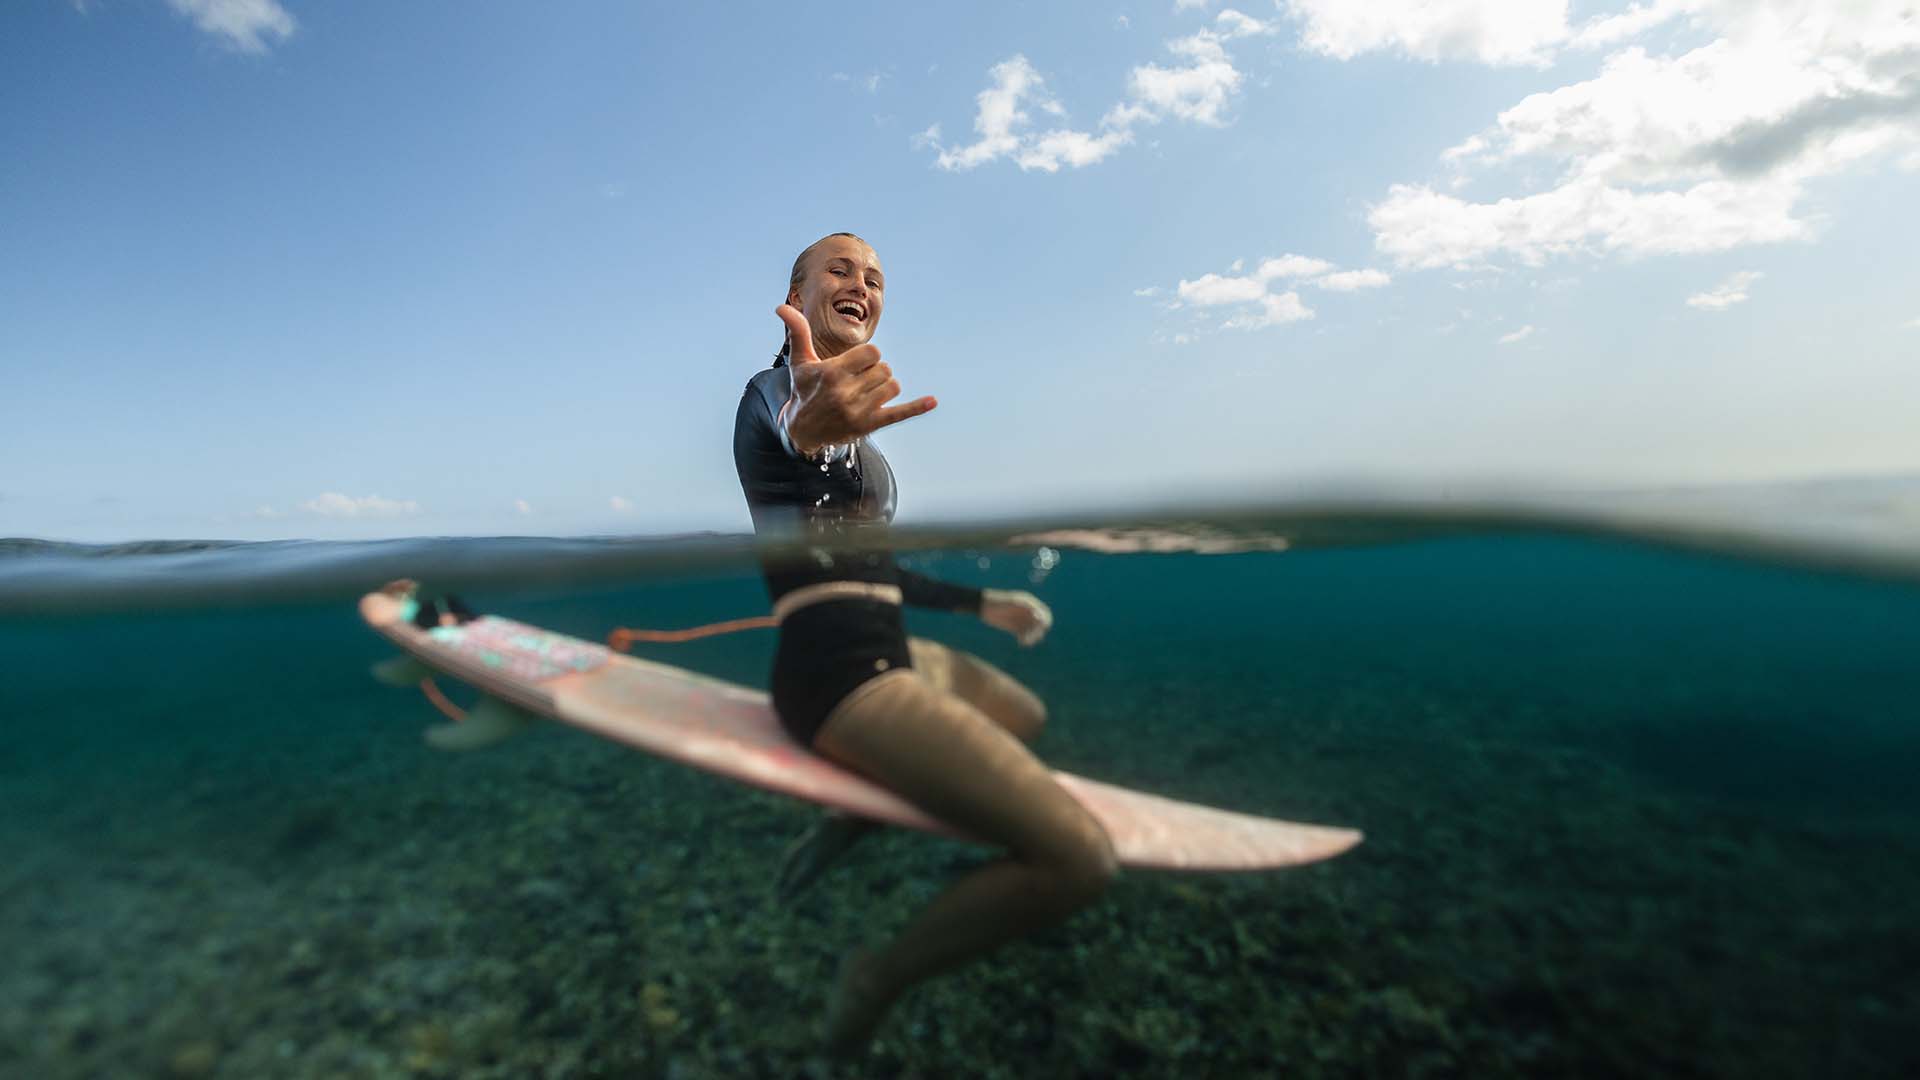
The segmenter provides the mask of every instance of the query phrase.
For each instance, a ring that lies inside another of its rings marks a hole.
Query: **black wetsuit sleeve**
[[[945,582],[900,566],[897,571],[904,602],[912,606],[978,615],[983,599],[983,589]]]

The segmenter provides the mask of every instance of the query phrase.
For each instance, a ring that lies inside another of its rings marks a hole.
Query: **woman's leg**
[[[1044,726],[1047,714],[1045,705],[1033,692],[1003,671],[972,655],[927,639],[915,637],[908,640],[913,668],[937,688],[953,694],[974,706],[989,718],[1022,741],[1030,744]]]
[[[1066,792],[1019,740],[968,703],[938,689],[914,671],[879,676],[854,691],[830,715],[813,742],[822,753],[878,781],[931,814],[980,840],[1006,847],[1010,857],[974,871],[956,882],[881,951],[854,954],[843,968],[830,1019],[829,1042],[842,1051],[863,1045],[893,1002],[909,987],[935,974],[1062,919],[1098,898],[1118,871],[1111,843],[1098,822]]]
[[[1046,723],[1045,704],[1020,682],[983,660],[933,641],[916,637],[908,639],[913,669],[935,687],[961,698],[1023,742],[1031,743]],[[776,881],[776,894],[786,900],[800,895],[853,846],[879,828],[875,822],[839,811],[828,811],[785,849]]]

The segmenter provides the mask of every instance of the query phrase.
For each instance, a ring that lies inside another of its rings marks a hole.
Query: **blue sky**
[[[321,4],[289,0],[48,0],[11,9],[0,58],[0,534],[80,539],[639,532],[747,528],[728,445],[738,390],[779,343],[774,315],[793,254],[822,233],[850,228],[874,242],[889,276],[888,307],[876,341],[911,395],[935,393],[941,408],[881,436],[903,482],[902,521],[1206,495],[1258,500],[1308,484],[1384,481],[1435,492],[1480,483],[1647,485],[1920,470],[1920,17],[1899,0],[1651,0],[1637,4],[1428,0],[889,5]]]

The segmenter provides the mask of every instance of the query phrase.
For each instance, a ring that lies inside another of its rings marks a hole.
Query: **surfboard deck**
[[[764,692],[613,651],[606,646],[489,615],[457,626],[422,629],[411,624],[414,607],[409,598],[375,591],[360,600],[360,612],[369,625],[422,664],[518,707],[656,755],[761,788],[892,824],[962,839],[971,839],[864,777],[844,769],[793,741],[781,727]],[[1056,771],[1053,775],[1106,829],[1124,866],[1195,871],[1252,871],[1304,864],[1341,854],[1363,839],[1357,830],[1291,822],[1223,810],[1135,791]]]

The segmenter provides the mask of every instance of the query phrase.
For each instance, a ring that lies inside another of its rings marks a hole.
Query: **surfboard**
[[[367,623],[425,668],[465,682],[491,698],[626,745],[746,784],[898,826],[972,840],[888,790],[811,752],[788,736],[761,691],[614,651],[601,645],[492,615],[455,625],[422,629],[411,622],[417,608],[411,596],[382,591],[363,596],[358,609]],[[1354,829],[1298,823],[1224,810],[1142,792],[1056,771],[1055,779],[1105,827],[1123,866],[1194,871],[1257,871],[1303,864],[1340,855],[1362,840]]]

